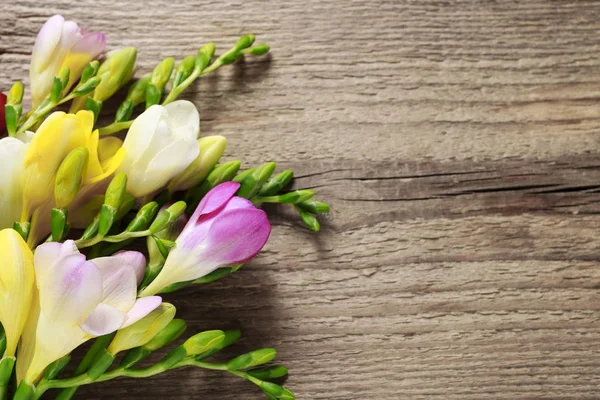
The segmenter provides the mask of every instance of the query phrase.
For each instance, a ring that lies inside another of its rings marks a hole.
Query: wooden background
[[[226,159],[242,158],[248,166],[271,160],[297,171],[297,188],[313,188],[334,207],[318,236],[305,230],[294,215],[274,210],[272,239],[258,258],[234,276],[213,284],[189,289],[169,298],[194,330],[240,327],[246,336],[235,352],[271,345],[280,349],[279,360],[291,369],[288,386],[301,399],[600,399],[600,280],[598,231],[600,223],[600,3],[591,1],[297,1],[168,1],[50,0],[10,1],[0,5],[0,89],[7,90],[14,79],[27,80],[29,56],[35,35],[45,19],[57,11],[91,29],[106,32],[110,48],[134,44],[139,50],[139,75],[148,72],[161,57],[192,55],[201,44],[214,40],[222,51],[244,32],[272,45],[272,57],[225,68],[205,79],[186,96],[200,108],[203,134],[222,134],[230,138]],[[173,399],[206,398],[223,400],[263,398],[257,389],[233,376],[181,369],[149,381],[119,380],[82,389],[81,398]]]

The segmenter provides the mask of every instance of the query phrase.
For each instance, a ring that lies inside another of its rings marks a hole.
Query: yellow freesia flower
[[[88,149],[89,157],[85,175],[78,197],[72,203],[82,203],[86,197],[91,196],[94,188],[108,179],[122,163],[125,153],[115,140],[99,140],[99,130],[93,130],[94,119],[92,111],[83,110],[73,114],[67,114],[63,112],[56,112],[50,115],[41,125],[34,136],[25,154],[23,177],[23,213],[20,221],[27,221],[33,216],[31,229],[28,243],[33,246],[40,240],[42,235],[47,234],[50,230],[49,223],[50,211],[54,206],[54,188],[57,171],[65,157],[75,148],[84,147]]]

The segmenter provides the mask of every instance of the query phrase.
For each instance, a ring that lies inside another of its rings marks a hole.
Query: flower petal
[[[122,327],[124,328],[133,324],[143,318],[151,312],[160,306],[162,299],[160,296],[150,296],[137,299],[134,305],[127,313],[126,319]]]
[[[85,256],[81,254],[73,254],[59,259],[51,269],[51,272],[42,279],[38,276],[38,285],[40,292],[40,304],[42,311],[58,324],[65,323],[81,323],[95,308],[99,304],[102,294],[102,278],[99,270],[93,263],[85,261]]]
[[[101,302],[93,311],[80,326],[81,329],[92,336],[100,336],[108,334],[121,328],[126,318],[126,314],[116,308]]]
[[[32,53],[31,64],[31,70],[37,72],[42,70],[47,67],[52,58],[52,54],[60,41],[62,33],[62,27],[65,20],[61,15],[54,15],[45,22],[37,36]]]
[[[228,202],[239,188],[240,184],[236,182],[230,181],[218,185],[209,191],[203,198],[190,218],[183,232],[193,229],[201,215],[210,213],[220,208]]]
[[[200,128],[200,117],[197,109],[191,101],[179,100],[166,105],[165,108],[168,114],[168,121],[173,135],[178,139],[196,140],[198,136]]]
[[[205,239],[206,245],[202,251],[201,260],[202,264],[216,265],[218,267],[242,263],[254,257],[262,248],[268,239],[271,229],[266,213],[262,210],[256,209],[247,209],[243,208],[224,212],[216,217]]]
[[[102,303],[108,304],[126,313],[134,304],[137,292],[137,272],[140,256],[143,261],[144,257],[140,253],[131,251],[129,252],[123,252],[110,257],[104,257],[91,260],[100,270],[102,277]]]

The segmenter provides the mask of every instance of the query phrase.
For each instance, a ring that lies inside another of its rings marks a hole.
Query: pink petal
[[[145,256],[141,253],[137,251],[120,251],[115,253],[113,257],[119,257],[120,260],[134,270],[136,277],[137,284],[139,285],[144,277],[146,266],[147,265]]]
[[[192,229],[196,224],[201,215],[208,214],[220,208],[230,200],[238,189],[240,184],[236,182],[230,181],[218,185],[208,192],[201,201],[189,220],[184,232],[189,229]]]
[[[42,244],[35,249],[34,258],[34,265],[35,271],[38,281],[42,281],[46,278],[47,274],[52,273],[52,268],[59,259],[73,254],[79,254],[79,251],[72,240],[68,240],[63,244],[56,242],[50,242]]]
[[[104,50],[106,46],[106,38],[104,34],[100,32],[95,32],[88,34],[73,44],[69,51],[71,53],[81,53],[88,54],[92,59],[98,57]]]
[[[123,312],[113,307],[103,303],[101,303],[95,308],[81,325],[79,325],[82,330],[93,336],[100,336],[108,334],[121,328],[126,318],[126,314]]]
[[[137,299],[133,307],[127,312],[126,319],[122,327],[124,328],[133,324],[143,318],[155,309],[159,307],[162,302],[162,298],[159,296],[150,296]]]
[[[101,300],[102,292],[102,280],[100,272],[93,263],[85,261],[85,256],[81,254],[73,254],[59,259],[52,268],[51,272],[42,280],[38,279],[40,294],[40,304],[42,311],[54,319],[61,321],[82,321],[94,310]]]
[[[262,248],[268,239],[271,229],[266,213],[262,210],[242,208],[221,213],[213,222],[205,240],[206,246],[201,256],[201,263],[206,264],[211,264],[219,266],[235,265],[246,261],[254,257]]]

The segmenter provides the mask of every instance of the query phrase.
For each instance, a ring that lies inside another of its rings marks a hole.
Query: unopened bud
[[[153,71],[151,79],[151,83],[158,88],[162,90],[166,84],[169,80],[173,71],[175,61],[172,57],[168,57],[162,61],[157,65]]]
[[[185,190],[197,185],[203,181],[213,169],[221,157],[226,147],[227,141],[225,137],[221,136],[208,136],[198,140],[200,152],[197,158],[183,171],[172,179],[169,185],[169,192]]]
[[[85,147],[80,147],[71,151],[62,162],[58,170],[56,175],[54,191],[56,204],[56,208],[66,208],[74,199],[79,192],[82,183],[85,178],[86,174],[89,156],[89,150]]]
[[[100,101],[104,101],[108,99],[122,87],[130,81],[133,76],[137,52],[136,48],[132,47],[128,47],[108,53],[106,59],[100,66],[97,72],[97,77],[101,78],[101,81],[94,92],[93,99]]]
[[[177,87],[191,75],[194,69],[195,65],[195,56],[188,56],[181,61],[176,70],[173,78],[172,87],[175,88]]]
[[[224,332],[219,330],[213,330],[199,333],[191,337],[183,344],[183,348],[184,348],[188,356],[193,356],[201,354],[209,350],[217,347],[224,340],[225,336]]]

